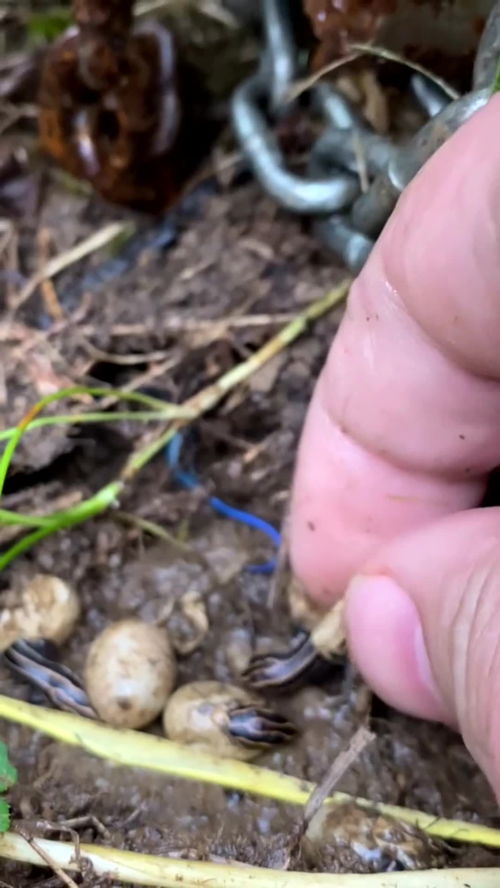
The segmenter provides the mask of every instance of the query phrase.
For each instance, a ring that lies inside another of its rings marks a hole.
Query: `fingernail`
[[[424,634],[418,611],[410,595],[388,576],[364,576],[356,576],[349,585],[346,594],[346,615],[348,638],[351,655],[367,681],[381,698],[394,707],[409,714],[440,721],[447,720],[447,713],[434,678],[426,647]]]

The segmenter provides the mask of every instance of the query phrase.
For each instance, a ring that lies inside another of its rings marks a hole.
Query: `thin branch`
[[[311,75],[297,81],[291,85],[288,94],[288,100],[294,100],[307,91],[325,76],[358,59],[364,54],[371,55],[389,61],[395,62],[416,71],[426,77],[443,90],[451,100],[457,99],[460,95],[449,83],[425,67],[383,47],[362,43],[351,43],[349,53],[323,66]]]
[[[59,863],[42,844],[41,841],[20,832],[20,837],[24,839],[36,854],[59,878],[68,888],[79,888],[72,878],[66,874]],[[57,851],[57,847],[53,850]],[[58,843],[52,843],[55,845]]]
[[[23,305],[41,283],[51,278],[78,261],[110,243],[130,229],[130,223],[115,222],[105,225],[104,227],[83,240],[70,249],[53,258],[35,272],[13,301],[12,309],[16,310]]]
[[[412,61],[397,53],[385,48],[370,44],[360,43],[352,43],[350,48],[355,52],[370,55],[400,64],[421,74],[443,90],[450,100],[454,101],[460,97],[460,93],[451,86],[448,82],[417,62]]]
[[[321,782],[311,794],[306,805],[304,815],[304,823],[306,827],[345,774],[359,757],[366,747],[375,739],[375,735],[362,726],[356,732],[349,742],[346,748],[339,753]]]

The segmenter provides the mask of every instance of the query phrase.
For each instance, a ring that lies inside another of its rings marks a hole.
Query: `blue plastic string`
[[[236,521],[263,533],[279,548],[281,541],[281,535],[273,526],[263,519],[251,513],[236,508],[226,503],[217,497],[209,496],[207,499],[208,503],[217,514],[230,520]],[[196,476],[192,473],[180,468],[180,458],[183,442],[183,436],[178,432],[165,448],[165,456],[167,464],[176,482],[186,489],[194,489],[201,486]],[[249,565],[246,569],[253,574],[270,574],[276,569],[276,558],[260,565]]]

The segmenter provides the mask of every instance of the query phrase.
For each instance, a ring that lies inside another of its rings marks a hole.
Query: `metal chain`
[[[444,89],[421,74],[414,74],[411,79],[411,89],[414,97],[429,119],[403,148],[376,132],[360,112],[333,86],[323,81],[311,86],[304,95],[311,113],[324,122],[324,128],[312,147],[305,176],[290,172],[273,129],[274,125],[294,111],[297,102],[289,98],[292,86],[297,79],[307,74],[293,36],[291,21],[291,0],[261,0],[264,46],[258,70],[236,89],[232,98],[232,122],[235,136],[254,175],[266,192],[289,211],[313,217],[313,232],[325,244],[332,249],[352,272],[359,273],[403,191],[430,156],[469,118],[489,100],[500,56],[500,0],[492,9],[478,47],[471,91],[452,100]],[[360,153],[366,169],[368,188],[362,192],[358,171]]]

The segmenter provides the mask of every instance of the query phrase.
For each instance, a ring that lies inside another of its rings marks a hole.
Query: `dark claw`
[[[382,872],[391,872],[404,871],[408,868],[403,865],[403,863],[397,860],[390,860],[386,863],[387,859],[383,859],[383,863]]]
[[[33,641],[19,640],[6,649],[3,654],[4,661],[11,670],[28,682],[41,690],[56,708],[95,719],[96,714],[91,706],[87,696],[79,679],[71,670],[56,661],[57,649],[55,645],[45,640],[37,640]]]
[[[271,710],[249,706],[234,708],[229,714],[227,731],[229,735],[243,745],[249,746],[270,747],[290,741],[297,735],[297,728],[283,716]]]
[[[243,672],[242,677],[247,684],[254,688],[259,689],[270,687],[284,687],[291,684],[308,672],[318,659],[318,654],[311,642],[308,635],[293,651],[256,656],[252,658],[247,669]]]

